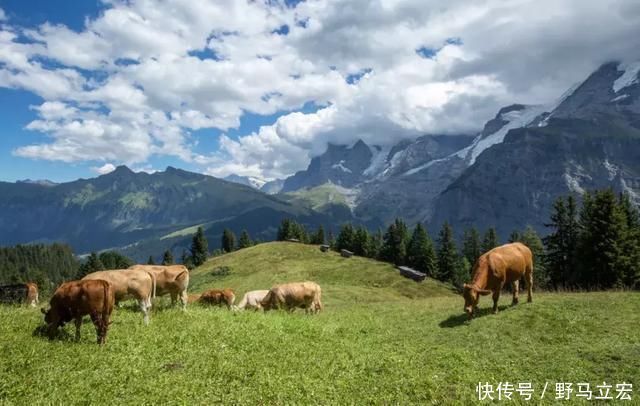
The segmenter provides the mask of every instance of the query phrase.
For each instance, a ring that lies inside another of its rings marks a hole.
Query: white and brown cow
[[[319,313],[323,308],[321,300],[321,288],[316,282],[306,282],[300,282],[283,284],[272,287],[261,302],[262,308],[266,311],[274,309],[284,309],[291,312],[298,308],[304,308],[307,313]]]

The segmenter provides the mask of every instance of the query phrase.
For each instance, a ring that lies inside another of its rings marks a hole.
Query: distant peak
[[[125,165],[118,165],[112,173],[134,173],[132,170]]]

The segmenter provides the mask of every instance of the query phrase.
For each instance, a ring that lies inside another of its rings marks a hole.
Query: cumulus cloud
[[[98,167],[92,167],[91,170],[101,175],[107,174],[114,171],[116,169],[115,165],[114,165],[110,163],[107,163],[102,166]]]
[[[19,147],[13,153],[24,157],[72,162],[100,160],[149,168],[147,161],[153,155],[171,155],[200,166],[202,171],[219,176],[235,173],[269,178],[286,176],[305,167],[312,156],[322,153],[329,143],[351,144],[360,138],[371,144],[390,144],[427,133],[450,134],[475,132],[504,105],[515,103],[548,103],[603,62],[614,59],[640,59],[640,8],[634,0],[602,2],[535,0],[470,2],[461,0],[346,1],[307,0],[291,7],[280,1],[222,1],[168,0],[161,4],[141,0],[113,0],[99,17],[86,20],[82,31],[48,23],[35,27],[19,27],[4,22],[0,29],[0,87],[27,89],[45,99],[42,105],[32,107],[38,117],[26,127],[49,135],[47,142]],[[278,116],[273,123],[238,137],[220,136],[217,151],[194,153],[194,130],[215,129],[225,132],[238,127],[246,113]],[[316,105],[315,112],[302,107]]]

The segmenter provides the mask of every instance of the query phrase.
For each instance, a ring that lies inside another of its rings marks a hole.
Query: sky
[[[426,134],[474,134],[502,107],[514,103],[539,104],[551,102],[606,61],[640,60],[640,3],[636,0],[477,0],[311,0],[305,1],[243,0],[100,0],[0,0],[0,180],[47,179],[60,182],[107,173],[122,163],[137,171],[153,172],[171,166],[222,177],[232,173],[271,179],[285,177],[304,168],[331,143],[349,145],[362,138],[367,144],[389,145]]]

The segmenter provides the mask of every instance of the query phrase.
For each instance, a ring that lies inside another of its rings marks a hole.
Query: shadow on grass
[[[46,340],[53,341],[75,342],[75,336],[62,328],[58,328],[52,336],[49,337],[47,325],[41,324],[34,329],[32,336],[41,338]]]
[[[468,318],[466,314],[463,313],[455,316],[451,316],[445,320],[439,323],[440,328],[452,328],[461,326],[469,324]],[[473,319],[475,319],[489,315],[493,315],[492,307],[486,307],[488,308],[478,309],[474,314]],[[500,313],[511,306],[503,305],[498,307]]]

